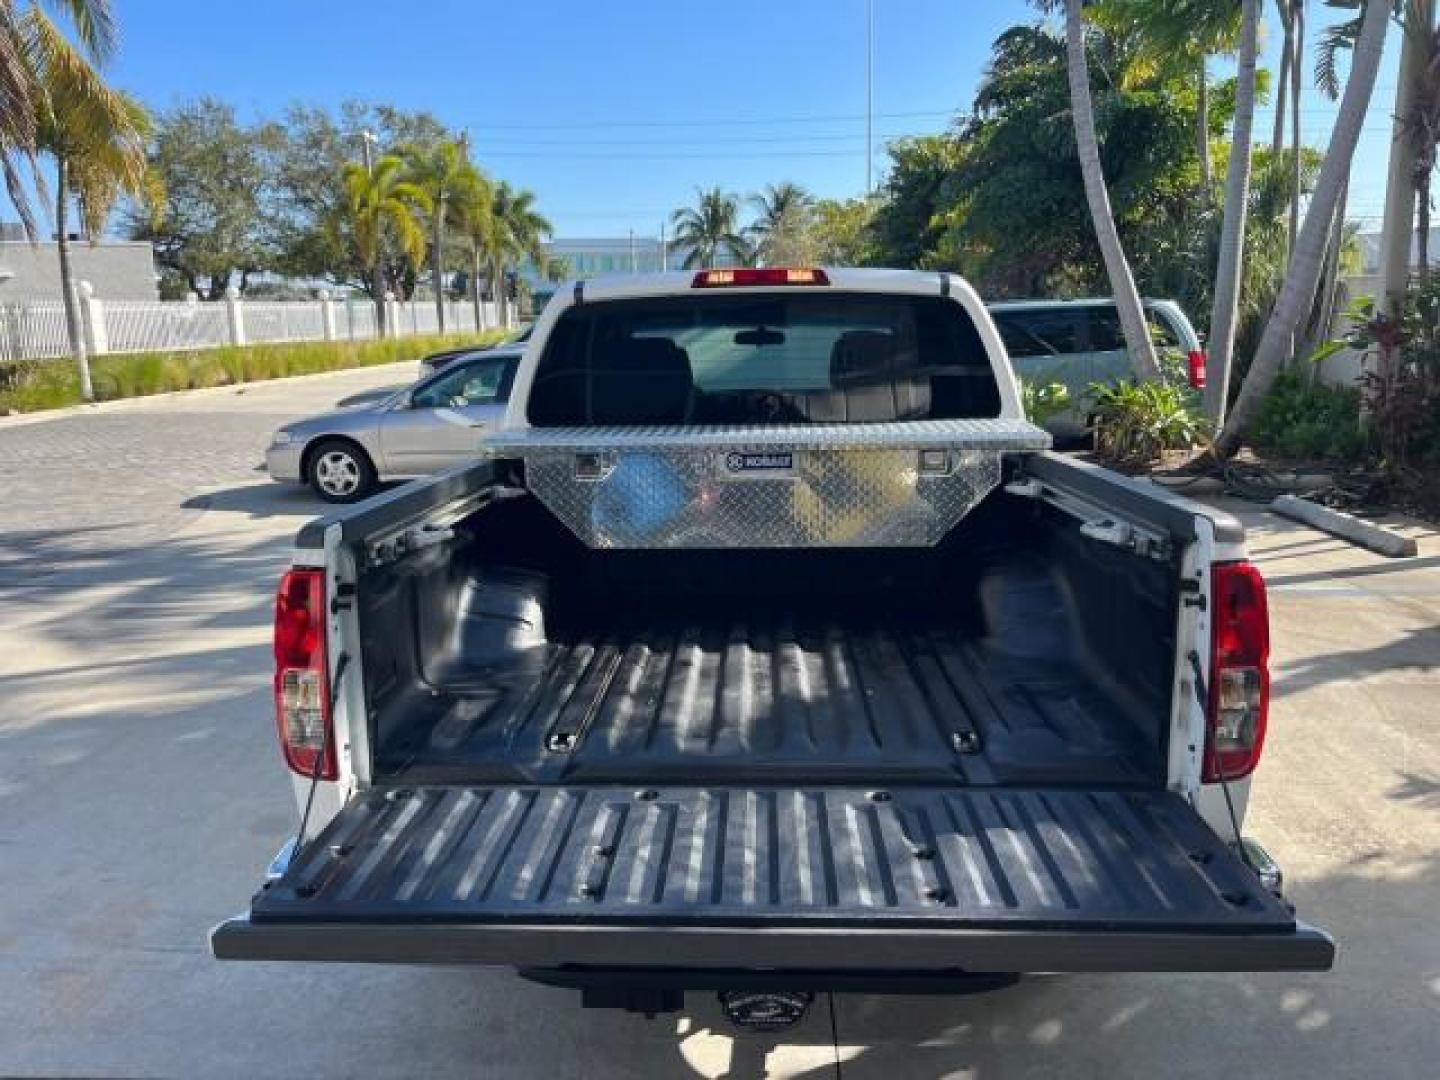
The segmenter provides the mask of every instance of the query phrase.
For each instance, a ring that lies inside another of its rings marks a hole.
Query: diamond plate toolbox
[[[1005,454],[1046,449],[1051,441],[1044,431],[1021,420],[974,420],[803,426],[601,428],[532,429],[498,434],[487,445],[493,455],[523,459],[527,488],[584,543],[593,548],[933,547],[999,483]]]

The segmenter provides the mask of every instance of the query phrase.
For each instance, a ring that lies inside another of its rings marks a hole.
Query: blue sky
[[[405,7],[390,0],[262,0],[218,5],[116,0],[124,38],[110,78],[157,108],[208,93],[232,101],[248,116],[277,114],[292,100],[333,105],[351,96],[433,111],[452,127],[469,129],[477,156],[493,174],[533,189],[562,236],[653,235],[671,209],[691,199],[695,186],[717,184],[742,193],[788,178],[826,196],[858,195],[864,188],[865,0],[725,0],[721,3],[551,0],[529,3],[428,0]],[[874,103],[878,177],[886,137],[943,130],[949,116],[969,104],[996,34],[1011,23],[1035,18],[1020,0],[875,0]],[[1380,216],[1398,45],[1393,29],[1352,181],[1352,215],[1370,223]],[[1307,86],[1305,138],[1323,147],[1335,109]],[[1312,3],[1312,21],[1326,22],[1330,10]]]

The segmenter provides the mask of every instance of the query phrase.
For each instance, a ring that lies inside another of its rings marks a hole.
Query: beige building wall
[[[93,246],[86,241],[75,241],[70,245],[76,279],[91,282],[96,297],[102,300],[155,300],[159,298],[152,246],[147,242],[105,242]],[[37,299],[61,300],[58,245],[52,241],[32,245],[24,241],[0,240],[0,304]]]

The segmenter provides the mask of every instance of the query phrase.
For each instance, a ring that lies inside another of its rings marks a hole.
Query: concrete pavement
[[[39,422],[0,425],[0,1047],[0,1075],[175,1076],[835,1076],[1002,1076],[1431,1075],[1440,1047],[1440,565],[1440,536],[1422,530],[1417,560],[1389,561],[1240,504],[1271,583],[1276,698],[1267,755],[1257,781],[1248,827],[1286,867],[1301,914],[1341,938],[1341,962],[1331,975],[1037,978],[1000,993],[970,999],[842,997],[819,1001],[803,1027],[776,1039],[731,1034],[706,996],[693,997],[690,1014],[655,1020],[580,1010],[574,996],[495,971],[217,964],[205,949],[207,928],[245,905],[266,861],[295,825],[288,781],[277,758],[268,695],[270,602],[291,535],[319,506],[302,491],[275,486],[253,472],[266,436],[281,422],[410,373],[408,368],[378,369],[150,401]]]

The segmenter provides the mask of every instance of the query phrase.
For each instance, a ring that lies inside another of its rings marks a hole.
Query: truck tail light
[[[1205,351],[1198,349],[1187,352],[1187,357],[1189,385],[1195,389],[1202,389],[1206,387],[1208,358]]]
[[[749,267],[704,270],[696,274],[692,281],[692,288],[712,288],[762,286],[829,286],[829,279],[823,270],[815,268],[777,267],[750,268]]]
[[[1212,656],[1208,727],[1201,780],[1207,783],[1240,779],[1250,774],[1258,764],[1266,729],[1269,693],[1268,652],[1268,614],[1265,584],[1258,570],[1250,563],[1217,564],[1212,570]]]
[[[303,777],[335,781],[338,775],[334,743],[328,677],[324,572],[317,569],[297,569],[287,572],[280,585],[276,603],[274,631],[275,676],[274,687],[277,724],[283,754],[288,766]]]

